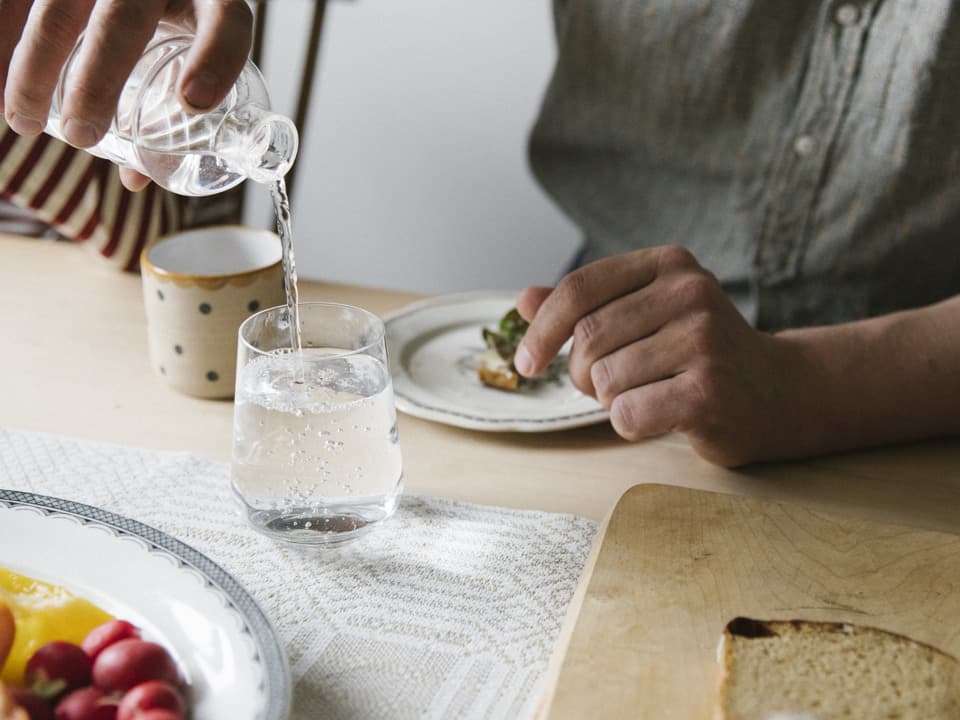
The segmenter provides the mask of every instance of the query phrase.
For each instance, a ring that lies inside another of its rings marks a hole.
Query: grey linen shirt
[[[717,276],[746,316],[761,329],[839,322],[929,304],[960,292],[960,3],[943,0],[555,0],[560,56],[529,145],[532,168],[546,189],[585,232],[585,260],[666,243],[686,246]]]

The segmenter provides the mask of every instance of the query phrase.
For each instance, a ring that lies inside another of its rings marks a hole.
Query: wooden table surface
[[[668,436],[637,444],[623,443],[607,425],[546,434],[481,433],[399,416],[406,491],[478,503],[579,514],[602,522],[625,490],[638,483],[656,482],[791,502],[872,519],[960,533],[960,440],[943,440],[829,457],[811,461],[759,466],[729,472],[696,457],[682,436]],[[148,361],[145,320],[139,278],[108,267],[81,246],[0,235],[0,427],[48,432],[135,446],[192,451],[227,461],[230,452],[232,403],[199,400],[177,394],[152,373]],[[382,314],[417,298],[411,294],[304,281],[300,288],[301,299],[349,302]],[[555,675],[593,565],[590,559],[570,609],[549,676]]]

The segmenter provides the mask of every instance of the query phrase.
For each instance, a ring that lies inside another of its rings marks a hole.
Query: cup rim
[[[365,354],[372,348],[385,343],[386,328],[383,319],[379,316],[361,307],[345,303],[326,301],[309,301],[297,303],[298,308],[311,307],[323,307],[344,309],[357,312],[373,322],[376,329],[374,338],[369,342],[361,347],[350,350],[343,350],[324,355],[322,359],[333,359],[347,357],[360,354]],[[287,309],[287,305],[278,305],[260,310],[246,318],[240,325],[237,332],[238,348],[242,345],[249,351],[260,356],[272,355],[272,351],[265,351],[250,344],[244,337],[244,328],[252,321],[259,316],[268,313]]]
[[[151,272],[159,277],[184,281],[217,280],[250,276],[259,273],[272,269],[282,264],[282,257],[271,263],[236,272],[203,274],[178,272],[159,267],[149,259],[149,252],[165,241],[177,237],[187,236],[215,230],[239,230],[245,233],[264,234],[272,235],[280,241],[279,235],[273,231],[236,224],[227,224],[223,225],[212,225],[177,231],[160,236],[151,244],[142,250],[140,256],[141,271]]]

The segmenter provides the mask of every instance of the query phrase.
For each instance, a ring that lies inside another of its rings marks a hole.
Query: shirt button
[[[836,11],[835,19],[838,24],[845,27],[853,25],[858,21],[860,13],[856,6],[848,3],[839,6]]]
[[[798,156],[805,157],[810,156],[816,150],[817,144],[815,139],[809,135],[801,135],[794,141],[794,150]]]

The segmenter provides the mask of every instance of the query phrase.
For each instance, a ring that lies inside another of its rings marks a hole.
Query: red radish
[[[137,720],[183,720],[184,716],[176,713],[170,710],[156,708],[148,710],[137,716]]]
[[[83,641],[81,647],[89,656],[93,662],[101,651],[110,645],[125,639],[140,639],[140,629],[126,620],[112,620],[95,628],[89,632]]]
[[[167,710],[175,714],[180,720],[184,719],[186,711],[186,704],[177,688],[167,683],[159,681],[149,681],[131,688],[123,697],[119,706],[117,720],[141,720],[146,712],[150,710]]]
[[[37,649],[28,661],[24,673],[25,685],[42,698],[51,699],[58,697],[67,692],[91,684],[91,661],[85,652],[78,646],[67,642],[55,641],[46,644]]]
[[[175,685],[179,684],[177,667],[166,649],[156,643],[135,639],[125,639],[108,646],[98,656],[93,665],[93,681],[96,686],[108,691],[126,691],[135,686],[151,680],[158,680]]]
[[[45,700],[27,688],[15,687],[7,687],[8,691],[13,698],[14,704],[19,706],[27,713],[29,720],[54,720],[54,712],[52,706]]]
[[[86,687],[73,691],[57,704],[55,715],[55,720],[116,720],[117,714],[117,701],[98,688],[92,687]]]

